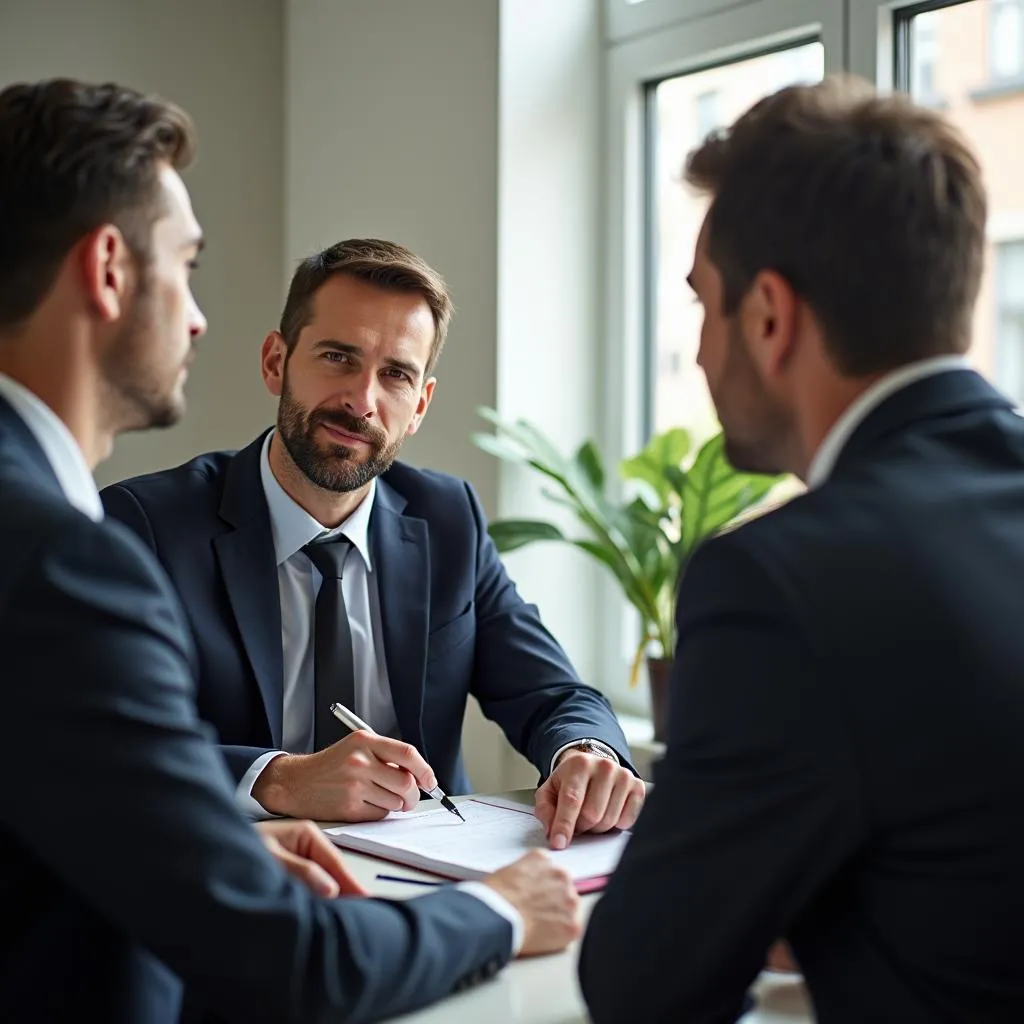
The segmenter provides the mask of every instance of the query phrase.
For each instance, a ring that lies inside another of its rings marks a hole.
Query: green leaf
[[[482,450],[505,461],[513,463],[524,464],[528,461],[527,456],[520,448],[510,444],[502,438],[493,434],[475,433],[470,436],[474,444]]]
[[[658,510],[653,510],[640,498],[636,498],[628,505],[626,510],[629,516],[655,530],[661,531],[664,519],[664,513]]]
[[[620,472],[624,479],[641,481],[651,487],[664,505],[668,500],[671,488],[666,478],[666,470],[671,469],[679,470],[682,462],[690,450],[691,442],[689,433],[682,428],[673,428],[651,438],[646,447],[638,454],[623,461],[620,466]]]
[[[600,454],[592,440],[587,440],[580,446],[575,455],[575,462],[591,485],[597,491],[603,491],[605,479],[603,463]]]
[[[779,481],[774,477],[737,474],[739,487],[727,490],[723,485],[714,489],[705,518],[705,533],[713,533],[720,529],[751,507],[758,504]]]
[[[724,457],[724,439],[722,433],[717,433],[702,446],[686,476],[686,494],[683,504],[681,547],[687,556],[695,545],[704,535],[704,522],[711,491],[721,470]]]
[[[565,541],[565,536],[559,528],[546,521],[521,519],[507,519],[490,522],[488,532],[500,552],[506,553],[536,541]]]
[[[481,407],[477,410],[479,415],[495,426],[498,435],[502,437],[514,448],[519,448],[528,459],[536,463],[538,468],[552,476],[564,478],[569,473],[571,464],[538,429],[526,421],[521,419],[511,423],[502,420],[494,410],[486,407]]]
[[[487,406],[477,406],[476,411],[477,415],[494,425],[498,425],[502,420],[496,410]]]
[[[670,486],[670,491],[673,495],[677,496],[680,503],[684,503],[686,499],[688,488],[688,474],[681,467],[665,467],[664,474]]]
[[[650,453],[664,466],[679,466],[690,451],[692,442],[689,432],[679,426],[668,430],[659,435],[655,435],[647,445],[646,451]]]
[[[629,573],[617,551],[602,544],[588,540],[581,539],[572,541],[577,547],[586,552],[609,568],[615,576],[623,590],[624,595],[637,611],[645,624],[653,622],[657,613],[657,608],[650,600],[644,588],[640,586],[636,577]]]
[[[778,481],[779,477],[740,473],[733,468],[725,456],[723,435],[718,433],[702,446],[686,476],[686,493],[683,504],[681,537],[676,549],[685,560],[699,541],[722,528],[738,515],[760,501]]]

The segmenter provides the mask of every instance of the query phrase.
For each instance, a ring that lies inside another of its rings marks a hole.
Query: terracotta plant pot
[[[669,693],[672,659],[662,658],[647,658],[646,662],[650,689],[655,741],[667,742],[669,705]]]

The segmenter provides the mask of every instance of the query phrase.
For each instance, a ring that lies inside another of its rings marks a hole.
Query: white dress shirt
[[[946,372],[969,369],[969,364],[964,356],[941,356],[915,362],[902,367],[882,377],[858,396],[837,419],[819,446],[808,468],[806,483],[808,488],[818,487],[829,478],[842,451],[859,425],[880,405],[892,395],[918,381]]]
[[[283,490],[269,466],[269,434],[261,456],[261,479],[269,510],[277,569],[281,612],[284,677],[283,694],[283,746],[289,753],[307,753],[313,750],[314,720],[314,642],[315,603],[323,579],[302,548],[315,539],[343,536],[352,544],[345,558],[342,589],[352,640],[355,704],[351,709],[380,735],[397,737],[399,733],[385,661],[379,596],[372,564],[368,532],[376,490],[376,481],[371,481],[369,492],[352,514],[338,527],[328,531]],[[344,733],[339,723],[339,737]]]
[[[67,426],[38,396],[8,376],[0,373],[0,396],[6,399],[28,428],[42,449],[69,503],[94,521],[103,520],[104,512],[97,486],[80,448]]]
[[[384,655],[379,597],[369,547],[368,529],[377,483],[372,481],[368,494],[353,513],[339,526],[329,531],[288,495],[274,476],[269,463],[270,432],[264,444],[260,463],[261,481],[268,507],[277,568],[282,630],[283,676],[283,751],[271,751],[258,758],[241,779],[235,796],[241,810],[257,819],[270,816],[251,795],[252,788],[266,764],[284,752],[300,754],[313,751],[314,717],[314,640],[315,602],[323,578],[301,548],[316,538],[344,535],[352,545],[345,559],[342,589],[351,632],[355,690],[355,713],[381,735],[399,736]]]

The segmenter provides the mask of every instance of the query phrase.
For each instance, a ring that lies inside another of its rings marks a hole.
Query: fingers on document
[[[584,785],[573,782],[564,784],[559,790],[557,806],[549,833],[549,842],[553,849],[562,849],[567,846],[577,826],[578,820],[586,798],[586,789]]]

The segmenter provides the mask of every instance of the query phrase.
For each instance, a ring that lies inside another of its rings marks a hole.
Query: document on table
[[[617,865],[630,834],[625,832],[575,836],[566,850],[549,851],[543,828],[528,806],[491,797],[460,801],[458,806],[465,818],[465,824],[442,808],[413,814],[394,812],[381,821],[337,826],[324,830],[336,845],[425,871],[460,880],[478,879],[508,865],[532,849],[543,849],[572,876],[581,892],[599,888]]]

